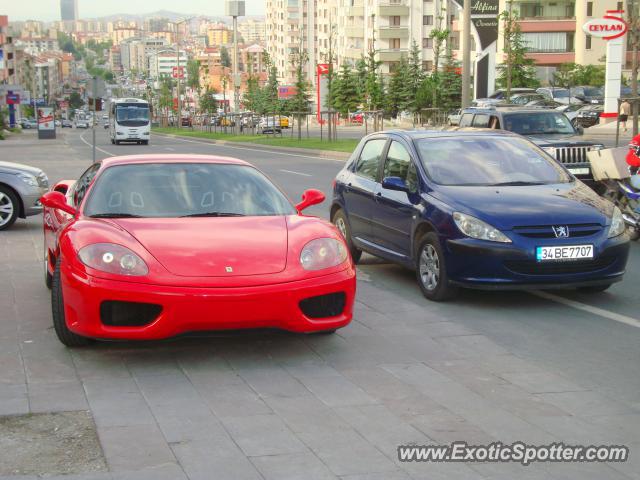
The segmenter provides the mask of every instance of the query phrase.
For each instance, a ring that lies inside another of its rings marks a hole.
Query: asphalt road
[[[119,355],[133,364],[128,368],[155,416],[153,389],[144,383],[144,375],[163,369],[186,351],[195,348],[201,357],[216,349],[271,409],[246,413],[264,416],[269,412],[285,422],[327,469],[327,476],[309,474],[303,478],[515,478],[640,478],[640,464],[637,453],[625,464],[551,464],[525,469],[517,465],[474,464],[470,465],[397,464],[388,449],[404,441],[447,443],[457,439],[478,443],[488,439],[599,444],[616,441],[640,450],[640,316],[637,289],[640,284],[640,244],[633,245],[625,281],[596,296],[567,291],[547,293],[465,291],[454,303],[434,304],[424,300],[411,272],[366,255],[359,267],[358,302],[354,322],[331,338],[291,342],[285,351],[279,349],[288,337],[257,341],[253,344],[235,339],[230,353],[222,343],[166,346],[159,350],[128,351],[125,347],[102,347],[98,355],[73,353],[72,357],[91,409],[98,418],[98,429],[110,470],[126,469],[111,457],[115,449],[101,429],[100,412],[88,389],[84,361],[109,373],[116,367],[103,361]],[[330,198],[332,180],[343,162],[306,155],[266,151],[259,147],[219,146],[197,140],[152,136],[150,146],[111,145],[101,127],[97,132],[97,158],[133,154],[214,154],[241,158],[255,164],[280,185],[295,202],[306,188],[319,188]],[[19,292],[23,281],[32,286],[27,274],[39,276],[39,259],[29,259],[29,252],[39,252],[39,217],[17,223],[15,230],[0,235],[0,265],[9,265],[14,292],[11,305],[17,320],[28,308],[47,313],[48,297],[42,286],[33,297]],[[43,167],[52,179],[74,178],[91,164],[90,131],[72,130],[45,151],[42,141],[21,148],[0,146],[2,157]],[[328,421],[327,431],[318,432],[299,417],[315,414],[295,403],[297,393],[285,394],[287,408],[270,402],[270,382],[292,389],[280,366],[306,386],[311,403],[338,415],[354,439]],[[281,441],[253,426],[225,420],[237,393],[222,406],[214,402],[212,409],[248,459],[252,446],[266,456],[267,452],[244,437],[265,434],[265,441]],[[173,445],[161,418],[156,418],[175,459],[187,478],[198,478],[188,461],[207,463]],[[232,478],[300,478],[266,474],[273,465],[250,460],[261,476],[237,475]],[[300,350],[310,347],[323,363],[312,368]],[[267,382],[252,377],[259,363],[271,376]],[[328,217],[329,201],[309,212]],[[61,356],[49,327],[46,342]],[[384,462],[367,449],[372,445],[386,458]],[[48,325],[49,318],[36,319],[33,324]],[[340,451],[355,452],[346,460]],[[136,364],[147,353],[151,358]],[[276,370],[269,362],[280,362]],[[21,250],[14,258],[11,249]],[[206,398],[194,380],[194,387]]]

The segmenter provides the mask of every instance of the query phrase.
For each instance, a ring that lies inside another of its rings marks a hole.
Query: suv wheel
[[[417,252],[416,261],[416,274],[418,282],[424,296],[428,299],[434,301],[444,301],[453,298],[457,293],[458,289],[449,283],[444,257],[440,243],[436,234],[432,232],[421,238]]]
[[[351,234],[347,218],[343,210],[339,208],[335,213],[332,219],[332,222],[337,228],[341,233],[346,242],[351,254],[354,263],[358,263],[362,255],[362,251],[354,246],[351,236]]]
[[[8,228],[16,221],[19,211],[19,203],[17,198],[13,191],[6,187],[0,185],[0,231]]]

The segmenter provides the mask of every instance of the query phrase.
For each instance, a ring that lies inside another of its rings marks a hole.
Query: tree
[[[411,94],[417,92],[422,83],[425,76],[422,67],[422,52],[415,40],[412,43],[407,64],[407,70],[406,74],[407,78],[407,83],[403,86],[406,91],[404,95],[410,98]],[[415,102],[410,102],[407,106],[411,110],[416,111],[419,109]]]
[[[366,67],[366,73],[364,102],[365,100],[368,110],[377,110],[382,108],[384,104],[385,90],[384,82],[379,70],[381,62],[376,59],[376,51],[371,49],[365,59]]]
[[[460,69],[461,63],[455,59],[451,46],[449,45],[446,50],[445,62],[442,71],[439,76],[438,97],[438,102],[437,107],[449,110],[459,108],[461,102],[462,82],[462,78],[460,74]]]
[[[82,98],[82,97],[77,91],[73,91],[70,95],[69,100],[69,107],[73,110],[81,108],[84,104],[85,103]]]
[[[406,57],[402,56],[400,61],[393,72],[389,81],[386,98],[387,99],[385,111],[395,118],[399,112],[406,110],[410,107],[414,93],[407,87],[410,83],[409,74],[409,66]]]
[[[187,84],[193,91],[199,92],[200,88],[200,61],[193,59],[187,61],[186,71],[187,79]]]
[[[199,104],[201,112],[208,114],[212,114],[217,112],[217,101],[215,97],[216,91],[207,86],[203,94],[199,99]]]
[[[534,88],[540,85],[535,73],[535,63],[533,59],[526,57],[527,49],[519,23],[519,17],[517,13],[514,13],[512,8],[513,0],[508,1],[509,8],[498,16],[503,22],[504,52],[504,64],[497,66],[498,72],[497,84],[501,87],[506,89],[506,97],[509,101],[511,94],[511,89],[515,87],[525,87]]]
[[[334,105],[333,105],[342,116],[346,117],[350,111],[355,111],[361,102],[361,99],[358,93],[358,84],[356,78],[348,64],[343,63],[338,79],[337,86],[333,100]]]
[[[164,111],[165,117],[167,117],[169,111],[173,106],[173,97],[172,93],[173,83],[172,79],[166,76],[160,78],[161,84],[160,91],[158,99],[158,105],[160,109]]]
[[[599,86],[603,86],[605,82],[605,67],[597,65],[580,65],[573,63],[565,63],[560,65],[554,74],[554,84],[565,88],[569,88],[580,85]]]
[[[262,100],[265,113],[274,113],[279,111],[280,107],[278,99],[278,90],[277,67],[271,63],[270,59],[268,59],[268,79],[262,93]]]
[[[247,87],[243,97],[243,103],[248,110],[260,114],[264,113],[263,98],[261,89],[257,77],[250,73],[247,79]]]
[[[221,65],[224,67],[231,68],[232,64],[231,58],[227,48],[223,45],[220,50],[221,61]]]
[[[451,32],[447,27],[443,28],[442,25],[445,18],[446,11],[443,6],[442,12],[445,12],[437,16],[437,22],[435,28],[431,30],[429,36],[433,41],[433,51],[434,55],[433,68],[433,72],[439,72],[439,63],[444,42],[448,40]]]
[[[298,52],[291,55],[291,63],[295,70],[296,74],[296,83],[295,81],[296,93],[289,101],[288,108],[293,112],[308,112],[309,108],[309,92],[310,86],[305,76],[305,68],[308,63],[308,53],[304,50],[299,50]]]

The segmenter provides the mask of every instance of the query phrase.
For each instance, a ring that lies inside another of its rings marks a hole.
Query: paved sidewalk
[[[360,274],[354,323],[335,335],[308,336],[280,333],[247,333],[149,343],[99,343],[83,349],[66,349],[56,340],[51,321],[49,294],[43,283],[41,217],[19,222],[0,237],[0,415],[89,410],[94,420],[109,472],[58,478],[98,480],[167,480],[340,479],[344,480],[471,479],[568,479],[619,480],[640,479],[640,401],[618,398],[589,384],[575,384],[558,371],[549,370],[457,321],[459,317],[490,319],[493,312],[468,302],[446,305],[426,302],[415,290],[393,291],[382,281]],[[465,463],[400,463],[396,451],[398,444],[441,444],[457,440],[478,444],[520,441],[529,443],[626,444],[632,449],[631,460],[618,464],[538,464],[525,467],[515,464]],[[0,156],[46,168],[53,180],[75,177],[89,164],[62,141],[53,148],[8,142],[0,145]],[[497,308],[510,311],[514,318],[527,318],[536,299],[519,294],[508,294]],[[552,303],[537,305],[539,318],[556,315],[565,307]],[[12,461],[0,454],[0,464]]]

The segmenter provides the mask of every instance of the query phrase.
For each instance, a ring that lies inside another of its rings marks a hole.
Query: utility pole
[[[470,104],[470,82],[471,78],[470,71],[471,43],[471,0],[464,0],[463,11],[463,30],[462,34],[463,42],[462,77],[462,98],[461,107],[466,109]]]
[[[637,101],[638,95],[638,51],[640,40],[640,33],[638,30],[640,27],[640,17],[636,9],[637,5],[640,5],[640,2],[636,3],[636,0],[629,0],[628,6],[629,10],[628,15],[632,46],[632,61],[631,82],[632,96],[634,100],[632,102],[632,122],[633,138],[638,134],[638,110],[640,106]]]
[[[234,50],[233,55],[233,72],[232,70],[234,93],[234,111],[235,113],[239,112],[240,94],[240,78],[238,66],[238,40],[237,17],[245,15],[245,0],[227,0],[225,5],[226,15],[233,17],[233,46]]]
[[[92,91],[93,101],[93,107],[92,130],[92,163],[96,163],[96,134],[95,130],[96,118],[96,112],[97,90],[97,76],[93,76],[92,81],[92,85],[93,93]]]
[[[511,100],[512,76],[513,63],[511,42],[513,37],[512,32],[514,26],[514,22],[512,14],[512,10],[513,4],[512,0],[508,0],[508,18],[506,18],[504,24],[505,28],[504,35],[505,48],[507,52],[507,67],[506,90],[506,98],[508,104]],[[571,100],[571,96],[569,94],[569,104]]]

